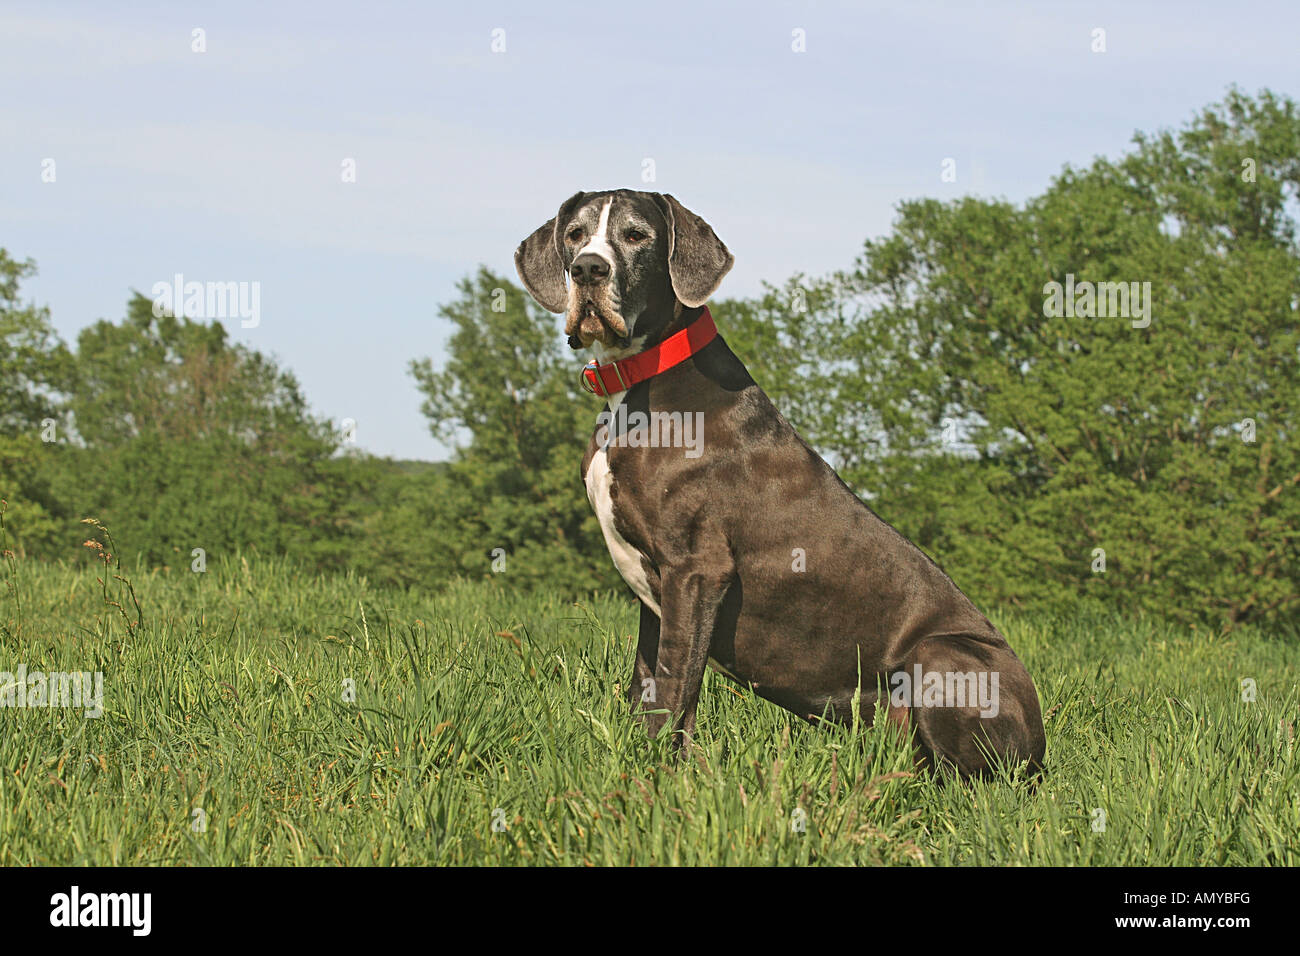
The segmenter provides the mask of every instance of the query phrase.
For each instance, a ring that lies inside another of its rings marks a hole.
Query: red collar
[[[612,393],[617,393],[676,366],[700,351],[717,336],[717,328],[707,307],[690,325],[669,337],[659,344],[633,356],[604,365],[591,361],[581,371],[580,382],[585,390],[606,397]]]

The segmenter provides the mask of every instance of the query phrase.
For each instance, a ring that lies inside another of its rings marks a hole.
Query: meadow
[[[623,703],[638,615],[631,597],[612,594],[581,599],[511,590],[509,573],[484,582],[456,583],[440,593],[374,587],[356,576],[309,573],[284,560],[242,556],[210,563],[204,573],[109,567],[93,558],[80,564],[7,561],[8,594],[0,589],[0,671],[103,672],[103,715],[62,707],[0,708],[0,863],[7,865],[955,865],[1300,865],[1300,770],[1295,739],[1300,648],[1295,637],[1241,629],[1225,634],[1093,611],[1067,618],[990,615],[1034,673],[1047,719],[1047,774],[1035,786],[1013,773],[990,781],[943,784],[914,773],[906,747],[866,712],[853,727],[812,727],[711,672],[705,679],[694,748],[680,764],[640,732]]]

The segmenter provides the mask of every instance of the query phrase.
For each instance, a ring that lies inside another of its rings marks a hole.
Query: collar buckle
[[[580,372],[579,378],[581,387],[589,393],[607,397],[600,379],[597,362],[593,360],[587,363]],[[600,391],[596,391],[599,386]]]

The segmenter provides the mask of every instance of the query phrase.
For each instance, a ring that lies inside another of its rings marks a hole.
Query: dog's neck
[[[631,337],[624,346],[610,346],[598,340],[592,342],[589,348],[592,356],[598,364],[604,365],[634,356],[655,346],[686,327],[703,313],[704,307],[689,308],[675,298],[671,314],[662,318],[658,315],[641,314],[633,325],[633,331],[642,333]],[[608,406],[612,412],[623,401],[626,394],[625,390],[606,395]]]
[[[698,318],[704,311],[704,306],[691,308],[687,307],[679,300],[674,299],[672,316],[657,334],[654,341],[650,345],[658,344],[688,326]]]
[[[660,313],[648,311],[637,317],[632,327],[633,334],[621,345],[608,345],[598,340],[593,341],[589,347],[593,358],[601,365],[628,358],[655,346],[690,324],[704,311],[703,307],[688,308],[675,299],[669,315],[667,309]]]
[[[604,365],[630,357],[639,353],[652,346],[646,344],[647,335],[633,337],[627,340],[627,344],[622,346],[609,346],[598,340],[593,341],[589,347],[593,358],[599,364]]]

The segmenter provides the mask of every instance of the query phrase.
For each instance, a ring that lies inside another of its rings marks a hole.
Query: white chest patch
[[[623,538],[615,526],[611,490],[613,479],[609,466],[606,448],[599,448],[589,464],[585,479],[588,498],[596,514],[614,565],[626,582],[643,602],[657,615],[661,614],[660,607],[653,597],[642,560],[642,553]]]

